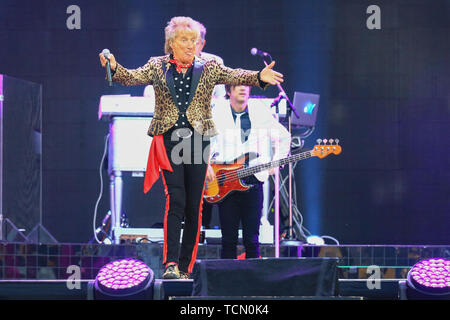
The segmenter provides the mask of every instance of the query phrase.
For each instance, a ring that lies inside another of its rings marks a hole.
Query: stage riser
[[[113,260],[129,257],[141,259],[154,271],[156,279],[162,277],[162,244],[115,245],[81,244],[38,244],[6,243],[0,243],[0,280],[34,280],[67,279],[70,275],[67,268],[72,265],[80,267],[81,279],[85,280],[94,279],[100,268]],[[320,246],[280,247],[280,257],[297,257],[299,252],[302,257],[339,257],[339,279],[366,279],[372,275],[366,267],[375,265],[380,267],[380,279],[405,279],[408,271],[418,260],[434,257],[448,257],[450,246],[377,246],[362,245],[358,246]],[[199,245],[197,259],[202,260],[220,258],[221,245]],[[261,245],[261,257],[275,257],[275,248],[271,245]],[[243,253],[243,246],[238,246],[238,253]]]
[[[84,281],[80,282],[80,289],[68,289],[66,281],[51,282],[45,281],[0,281],[0,300],[86,300],[88,296],[88,282]]]
[[[336,296],[338,279],[338,258],[267,258],[265,259],[229,260],[218,259],[200,260],[195,263],[192,275],[194,282],[192,296]]]
[[[398,281],[389,281],[383,282],[380,289],[369,290],[366,285],[360,281],[339,281],[338,290],[338,295],[335,297],[296,297],[256,296],[252,297],[234,296],[197,297],[191,296],[193,283],[193,280],[172,280],[166,281],[160,280],[156,280],[154,286],[154,300],[262,300],[266,299],[273,300],[308,300],[312,299],[317,300],[351,300],[358,299],[389,300],[399,300]],[[87,300],[89,296],[88,280],[80,282],[80,289],[75,289],[69,290],[65,281],[58,282],[32,281],[23,282],[17,281],[0,281],[0,300]]]

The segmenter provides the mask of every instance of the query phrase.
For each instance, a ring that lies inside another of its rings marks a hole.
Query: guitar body
[[[231,164],[225,164],[211,163],[211,166],[215,174],[215,179],[210,182],[205,184],[205,188],[204,197],[207,202],[212,203],[217,203],[224,199],[225,197],[233,191],[245,191],[249,189],[252,185],[247,185],[243,183],[241,179],[237,178],[237,171],[245,167],[245,163],[248,158],[248,155],[243,155],[245,156],[240,157]]]

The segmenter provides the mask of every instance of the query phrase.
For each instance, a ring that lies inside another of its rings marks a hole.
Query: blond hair
[[[173,53],[172,49],[170,46],[176,36],[178,31],[181,29],[195,32],[197,35],[197,37],[200,37],[201,29],[198,22],[189,17],[179,16],[181,17],[173,17],[168,23],[165,29],[165,43],[164,48],[165,54]]]
[[[201,23],[197,21],[198,25],[199,25],[200,35],[201,40],[204,41],[206,37],[206,30],[205,26]]]

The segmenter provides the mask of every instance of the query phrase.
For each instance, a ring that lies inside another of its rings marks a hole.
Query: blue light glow
[[[308,114],[312,114],[314,109],[316,106],[317,105],[310,102],[308,102],[304,108],[304,113]]]

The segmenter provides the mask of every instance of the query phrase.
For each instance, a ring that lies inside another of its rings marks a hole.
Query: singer
[[[201,155],[201,164],[194,161],[209,145],[209,138],[217,134],[211,111],[211,97],[215,85],[221,84],[257,86],[264,88],[269,84],[275,85],[283,81],[283,75],[273,70],[274,61],[259,72],[229,68],[212,60],[205,60],[195,56],[196,46],[199,42],[200,32],[199,24],[189,17],[174,17],[168,23],[165,29],[165,56],[151,57],[146,64],[136,69],[128,69],[117,63],[113,54],[109,54],[109,64],[112,71],[112,80],[126,86],[152,84],[155,92],[155,112],[147,133],[153,137],[144,184],[144,193],[148,191],[159,177],[159,167],[165,188],[166,202],[164,229],[163,263],[166,268],[162,278],[169,279],[188,278],[196,258],[201,222],[201,213],[204,185],[207,178],[207,163]],[[191,145],[189,161],[185,161],[186,155],[182,155],[183,163],[178,162],[180,155],[171,151],[180,142]],[[101,53],[99,53],[101,66],[106,67],[108,59]],[[195,141],[203,141],[201,150],[194,149]],[[180,235],[183,218],[185,222],[180,250]]]

